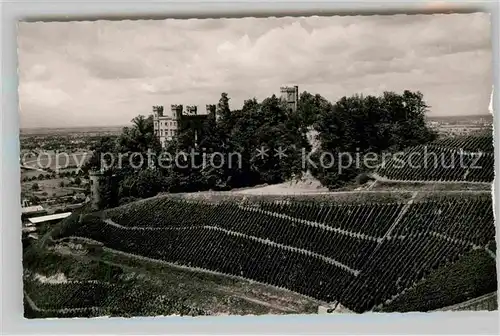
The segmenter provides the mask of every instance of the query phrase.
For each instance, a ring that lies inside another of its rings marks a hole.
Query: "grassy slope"
[[[34,273],[49,276],[63,272],[69,280],[98,280],[113,283],[121,286],[125,283],[133,289],[140,301],[149,302],[151,297],[176,297],[176,301],[190,307],[195,307],[205,314],[235,314],[240,315],[253,314],[258,315],[262,314],[311,313],[317,313],[318,302],[293,293],[258,284],[226,277],[173,268],[159,263],[139,261],[131,257],[106,252],[98,256],[92,255],[81,256],[57,254],[40,247],[32,247],[30,251],[25,254],[24,260],[26,277],[25,281],[33,281],[31,277]],[[143,316],[148,315],[168,315],[169,311],[163,311],[155,307],[146,305],[127,310],[122,307],[108,314]],[[30,291],[29,295],[41,309],[51,304],[41,296],[37,296],[36,291]],[[52,315],[36,313],[29,309],[25,309],[25,317],[34,317],[53,316],[64,317],[60,314]],[[47,290],[55,297],[68,295],[68,293],[59,293],[58,285]],[[115,294],[114,298],[117,302],[128,299],[130,290],[122,292],[123,299]],[[36,288],[25,283],[25,289]]]
[[[451,265],[433,271],[428,277],[384,307],[379,311],[388,312],[396,312],[429,311],[463,302],[497,290],[496,261],[484,251],[480,250],[475,250],[466,255],[457,262]]]

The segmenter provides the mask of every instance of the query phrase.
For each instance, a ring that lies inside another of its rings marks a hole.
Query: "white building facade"
[[[180,118],[182,114],[182,105],[171,105],[171,109],[170,113],[164,113],[163,106],[153,106],[154,126],[155,134],[159,139],[162,147],[165,147],[166,143],[172,140],[177,133],[179,128]]]

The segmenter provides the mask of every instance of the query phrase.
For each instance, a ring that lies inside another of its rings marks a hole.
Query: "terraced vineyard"
[[[57,317],[138,316],[179,315],[188,316],[215,315],[228,312],[240,315],[255,314],[316,313],[318,303],[293,292],[285,292],[281,289],[273,289],[268,286],[250,283],[220,276],[194,272],[161,265],[156,262],[148,262],[113,253],[104,253],[98,258],[55,253],[47,249],[27,256],[24,278],[25,310],[25,317],[30,318]]]
[[[453,137],[446,138],[442,138],[434,141],[433,144],[439,146],[450,148],[460,148],[465,151],[474,152],[493,152],[494,149],[493,144],[493,139],[492,135],[469,135],[465,136]]]
[[[494,253],[487,248],[495,238],[491,193],[487,192],[440,193],[423,194],[395,193],[389,196],[385,193],[352,193],[355,197],[343,197],[321,198],[313,196],[281,199],[261,197],[195,199],[173,196],[156,197],[98,213],[84,215],[76,221],[74,217],[53,233],[52,239],[56,240],[78,237],[100,242],[111,251],[121,251],[136,257],[239,277],[290,290],[324,302],[337,302],[355,312],[368,311],[390,300],[416,285],[437,269],[457,262],[474,251],[484,251],[489,258],[495,259]],[[490,285],[477,289],[478,296],[496,290],[496,269],[484,268],[488,271],[478,276]],[[462,298],[452,291],[443,292],[439,302],[454,303]],[[420,310],[428,305],[423,301]]]
[[[493,142],[492,136],[467,136],[463,137],[439,139],[428,145],[415,146],[395,155],[377,169],[377,174],[388,180],[401,181],[438,181],[457,182],[462,181],[466,182],[487,183],[492,182],[494,178],[494,165]]]
[[[434,270],[421,282],[417,285],[402,293],[394,299],[381,306],[379,310],[387,312],[397,312],[428,311],[450,306],[457,302],[463,302],[480,296],[489,291],[494,291],[496,287],[496,280],[492,277],[484,277],[484,274],[491,274],[496,272],[496,261],[483,250],[472,250],[457,262],[442,268]],[[442,286],[446,283],[446,287]]]

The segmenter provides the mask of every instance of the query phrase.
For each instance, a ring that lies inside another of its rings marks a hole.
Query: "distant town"
[[[486,129],[492,129],[493,125],[493,115],[480,115],[478,116],[457,116],[435,117],[428,117],[428,125],[433,129],[437,131],[440,136],[447,136],[470,135],[483,131]]]

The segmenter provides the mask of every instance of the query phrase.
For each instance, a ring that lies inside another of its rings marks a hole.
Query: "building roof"
[[[62,219],[63,219],[71,215],[71,212],[64,212],[66,213],[62,213],[44,216],[36,217],[27,219],[32,223],[35,224],[53,220]]]
[[[46,210],[40,205],[35,205],[37,206],[33,206],[23,207],[22,209],[22,213],[29,213],[42,211]]]

